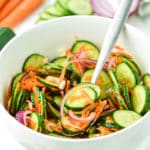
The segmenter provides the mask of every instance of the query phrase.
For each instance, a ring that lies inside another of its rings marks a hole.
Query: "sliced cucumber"
[[[18,109],[19,103],[21,100],[22,92],[22,88],[21,88],[19,83],[17,83],[13,86],[11,96],[11,100],[9,108],[10,113],[14,115],[15,115],[15,114]]]
[[[52,87],[59,88],[60,84],[60,79],[58,77],[52,76],[47,76],[47,79],[46,79],[39,77],[38,80],[39,81],[47,87],[50,88]],[[64,82],[65,82],[65,81],[64,80]]]
[[[120,91],[121,87],[119,82],[116,76],[116,74],[111,68],[110,70],[109,68],[108,73],[113,83],[117,89],[118,90]]]
[[[62,7],[62,6],[59,2],[58,0],[55,4],[56,9],[60,11],[58,12],[61,12],[61,14],[66,15],[70,15],[70,12]]]
[[[40,91],[39,95],[42,108],[41,106],[41,114],[45,119],[46,115],[46,105],[45,96],[44,92]]]
[[[21,70],[26,71],[28,67],[35,67],[36,68],[41,66],[45,64],[46,62],[47,64],[47,59],[42,55],[35,53],[27,57],[23,65],[23,69]]]
[[[65,131],[71,134],[72,132],[72,134],[76,133],[80,133],[83,132],[84,129],[87,128],[90,123],[89,122],[85,123],[84,127],[81,128],[83,129],[80,129],[72,126],[78,126],[78,122],[77,125],[71,121],[69,117],[68,116],[64,116],[61,120],[62,125]]]
[[[54,96],[52,101],[55,106],[59,109],[60,109],[61,104],[62,100],[63,99],[59,96]]]
[[[71,15],[73,13],[68,9],[67,4],[68,6],[68,0],[58,0],[57,3],[59,3],[61,7]]]
[[[96,84],[100,86],[101,91],[100,96],[101,99],[103,99],[107,97],[106,90],[109,86],[111,86],[112,83],[110,78],[106,72],[102,70],[97,80]],[[85,71],[81,78],[81,83],[83,83],[90,82],[93,74],[94,73],[94,69],[90,69],[86,71]]]
[[[18,84],[18,83],[25,73],[21,72],[21,73],[16,74],[13,78],[11,82],[11,85],[12,91],[14,87],[15,89],[15,85]]]
[[[97,100],[96,97],[97,99],[97,95],[94,89],[89,86],[85,86],[81,87],[80,86],[76,86],[74,89],[73,88],[71,93],[66,100],[65,105],[65,106],[69,108],[78,110],[83,108],[87,105],[91,103],[92,103]]]
[[[112,86],[112,90],[114,93],[116,97],[118,102],[123,108],[124,109],[128,109],[128,108],[124,100],[124,99],[117,88],[114,86]]]
[[[90,87],[91,88],[96,92],[96,99],[99,99],[101,94],[101,90],[99,86],[95,84],[92,84],[91,82]]]
[[[142,116],[137,113],[133,111],[129,110],[118,110],[113,113],[113,118],[115,122],[115,123],[124,128],[129,126],[134,123],[141,118],[141,117]]]
[[[62,16],[66,15],[64,13],[64,12],[59,9],[57,9],[59,8],[55,6],[57,5],[52,5],[48,7],[45,9],[45,12],[51,15],[59,17]]]
[[[150,87],[150,74],[145,74],[143,78],[144,85],[148,87],[149,89]]]
[[[84,52],[86,56],[90,59],[97,60],[97,59],[99,55],[100,51],[97,46],[93,43],[89,42],[91,41],[81,40],[77,40],[73,45],[71,51],[74,53],[78,53],[82,51]]]
[[[126,84],[124,84],[123,89],[123,93],[127,106],[131,111],[132,108],[131,101],[129,93],[129,90]]]
[[[47,21],[47,20],[41,18],[37,18],[39,19],[35,22],[36,24],[41,23]]]
[[[146,112],[150,109],[150,89],[142,85],[136,85],[134,89],[133,89],[131,102],[132,104],[133,110],[138,113],[140,114],[144,114]]]
[[[114,128],[118,129],[122,128],[118,125],[114,123],[108,123],[103,121],[99,123],[101,124],[101,125],[107,128]]]
[[[30,128],[36,131],[39,131],[41,126],[41,117],[39,113],[37,112],[32,112],[30,118],[29,128]]]
[[[67,61],[67,57],[65,56],[60,56],[62,57],[58,57],[52,60],[51,62],[55,64],[57,66],[61,67],[62,68],[66,65]]]
[[[29,103],[26,102],[22,103],[23,104],[19,107],[19,111],[22,110],[27,110],[28,108],[28,104]]]
[[[43,68],[48,69],[48,70],[52,69],[60,71],[62,68],[62,67],[52,62],[48,63],[47,63],[40,67]]]
[[[39,14],[40,19],[45,20],[45,21],[51,19],[57,18],[58,17],[53,15],[46,13],[48,12],[43,12]]]
[[[123,61],[127,62],[132,69],[134,71],[138,74],[141,74],[141,72],[138,66],[135,62],[136,61],[131,60],[125,56],[118,56],[118,59]]]
[[[116,74],[118,81],[122,84],[127,84],[128,88],[134,88],[137,82],[137,80],[136,76],[134,72],[127,62],[123,62],[119,64],[118,63],[116,70]]]
[[[67,4],[68,9],[74,14],[77,15],[89,15],[93,14],[93,12],[91,4],[90,5],[90,0],[69,0]]]
[[[49,102],[47,102],[47,109],[50,114],[51,115],[56,118],[60,118],[60,112]]]
[[[15,100],[14,104],[15,102],[14,106],[15,104],[14,108],[15,106],[15,111],[16,113],[19,109],[20,104],[21,105],[23,93],[24,93],[24,90],[20,87],[17,93],[16,92]]]
[[[33,107],[35,107],[35,100],[34,95],[31,91],[30,95],[30,99]]]

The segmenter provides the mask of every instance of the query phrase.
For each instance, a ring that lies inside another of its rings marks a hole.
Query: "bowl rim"
[[[141,123],[142,123],[145,118],[150,115],[150,111],[149,111],[140,119],[136,122],[128,127],[127,127],[116,132],[112,133],[108,135],[92,138],[74,139],[65,138],[61,138],[50,136],[46,134],[41,133],[34,131],[31,129],[23,125],[17,121],[16,120],[13,116],[9,114],[9,113],[4,106],[4,104],[2,103],[0,103],[0,115],[5,119],[3,119],[5,122],[6,124],[7,122],[5,118],[5,117],[15,124],[21,128],[26,132],[29,134],[34,134],[32,135],[38,136],[41,138],[49,140],[53,140],[67,142],[84,142],[101,140],[108,139],[115,136],[120,135],[137,126]],[[58,22],[63,21],[70,19],[81,19],[79,20],[86,19],[91,19],[95,20],[98,19],[106,22],[111,23],[112,19],[104,17],[98,16],[91,16],[81,15],[79,16],[67,16],[54,19],[43,22],[31,27],[25,31],[24,31],[18,35],[17,35],[11,40],[7,43],[1,51],[0,54],[0,58],[5,51],[9,45],[10,45],[25,34],[33,30],[35,30],[38,28],[54,22]],[[137,32],[143,37],[150,42],[150,38],[141,31],[135,27],[131,25],[127,24],[126,23],[125,28],[130,28],[132,31]]]

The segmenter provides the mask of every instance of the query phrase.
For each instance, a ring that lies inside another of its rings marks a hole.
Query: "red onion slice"
[[[89,116],[86,118],[81,118],[75,115],[74,115],[72,110],[69,110],[68,114],[71,119],[76,121],[79,122],[90,122],[94,120],[96,116],[96,113],[95,112],[91,112]]]
[[[26,126],[29,120],[28,114],[29,116],[31,113],[31,111],[27,110],[20,110],[22,111],[18,111],[16,114],[16,120],[18,121],[22,124]]]
[[[113,17],[115,13],[114,9],[112,7],[108,1],[106,0],[91,0],[91,4],[95,13],[98,15],[106,17],[113,18]]]
[[[129,11],[129,16],[130,16],[134,15],[137,11],[139,9],[141,0],[134,0],[131,6],[130,13]]]
[[[115,11],[110,3],[106,0],[91,0],[91,4],[95,13],[98,15],[106,17],[113,18],[115,14]],[[129,12],[129,16],[131,16],[135,14],[139,8],[141,0],[134,0],[130,10]]]

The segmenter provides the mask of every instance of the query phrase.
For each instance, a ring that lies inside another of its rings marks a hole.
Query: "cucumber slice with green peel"
[[[56,9],[60,11],[58,12],[62,12],[60,13],[64,16],[70,15],[70,12],[62,7],[60,3],[57,1],[55,4]]]
[[[82,50],[84,52],[86,56],[90,59],[97,60],[100,52],[99,48],[93,43],[89,41],[83,40],[77,40],[73,45],[71,49],[72,52],[75,53],[80,53]]]
[[[116,75],[116,74],[111,68],[110,70],[109,68],[108,73],[113,83],[117,89],[118,90],[120,91],[121,87]]]
[[[131,103],[134,111],[140,114],[143,114],[147,112],[150,108],[150,89],[143,85],[136,85],[133,90],[131,97]]]
[[[150,88],[150,74],[145,74],[143,78],[144,85],[149,88]]]
[[[95,84],[91,84],[90,87],[91,88],[96,92],[96,99],[99,99],[101,94],[101,90],[99,86]]]
[[[66,80],[64,80],[60,82],[60,78],[59,77],[51,76],[47,76],[46,79],[39,77],[38,76],[38,81],[45,85],[46,87],[50,88],[54,87],[55,88],[61,89],[62,87],[60,86],[64,86],[66,82],[64,81]]]
[[[29,128],[33,129],[31,130],[39,131],[41,126],[41,117],[39,113],[37,112],[32,112],[30,118]]]
[[[24,90],[20,87],[17,93],[16,92],[15,103],[15,111],[16,113],[19,109],[20,104],[21,105],[23,93],[24,93]]]
[[[51,15],[55,16],[60,17],[65,15],[64,12],[59,9],[57,9],[59,8],[55,6],[57,5],[52,5],[48,7],[45,9],[45,12]]]
[[[68,6],[67,8],[68,2],[70,0],[59,0],[55,3],[59,3],[61,7],[71,15],[72,13],[68,8]]]
[[[101,125],[107,128],[114,128],[118,129],[122,128],[118,125],[114,123],[108,123],[103,121],[99,123],[101,124]]]
[[[58,57],[52,60],[51,62],[53,63],[57,66],[59,66],[63,68],[66,64],[68,62],[68,58],[65,56],[60,56],[62,57]]]
[[[26,102],[22,103],[22,104],[19,109],[19,111],[22,110],[28,110],[28,104],[29,103]]]
[[[56,118],[60,118],[60,112],[49,102],[47,102],[47,109],[50,114],[54,117]]]
[[[123,93],[127,106],[131,111],[132,108],[131,101],[130,97],[129,90],[126,84],[124,84],[123,89]]]
[[[65,131],[71,134],[78,133],[84,132],[82,131],[88,127],[90,123],[88,122],[86,122],[82,128],[82,129],[77,128],[78,126],[79,125],[75,125],[68,116],[64,116],[61,120],[62,127],[63,127]]]
[[[137,79],[135,74],[134,72],[127,62],[123,62],[119,64],[118,63],[116,70],[116,74],[118,81],[122,84],[127,84],[128,88],[134,88],[137,83]]]
[[[22,90],[23,90],[20,86],[20,85],[21,84],[17,83],[13,86],[11,96],[10,106],[9,104],[9,109],[10,113],[14,115],[19,108],[18,108],[20,103],[23,92]]]
[[[61,70],[63,68],[55,63],[51,62],[49,63],[47,63],[40,67],[43,68],[48,69]]]
[[[11,82],[12,89],[16,84],[17,83],[18,83],[25,73],[23,72],[16,74],[13,78]]]
[[[45,20],[54,19],[52,18],[56,18],[58,17],[53,15],[46,13],[48,12],[43,12],[39,14],[40,19]]]
[[[45,58],[46,57],[40,54],[35,53],[33,54],[32,54],[26,58],[26,60],[24,62],[22,70],[25,71],[26,71],[28,67],[35,67],[36,68],[41,66],[45,64],[45,62],[46,64],[48,60]]]
[[[45,119],[46,115],[46,106],[45,95],[43,91],[40,91],[39,94],[41,105],[42,106],[41,109],[41,114]]]
[[[133,111],[129,110],[118,110],[113,113],[113,118],[116,124],[120,125],[119,126],[124,128],[129,126],[134,123],[140,119],[141,119],[141,115],[140,115],[137,113]]]
[[[97,95],[94,89],[88,86],[80,87],[76,86],[72,91],[70,95],[68,97],[65,102],[65,106],[68,108],[76,110],[79,110],[83,108],[89,104],[94,103],[92,102],[96,101]]]
[[[116,97],[118,102],[123,108],[124,109],[128,109],[128,108],[124,100],[124,99],[120,93],[120,92],[115,86],[111,86],[113,87],[111,88]]]
[[[107,88],[111,86],[112,82],[110,78],[106,72],[102,70],[97,80],[96,84],[100,87],[101,91],[100,95],[100,99],[103,99],[107,97],[106,90]],[[81,78],[81,83],[87,83],[91,81],[93,73],[94,73],[94,69],[90,69],[86,71],[85,71]]]
[[[68,9],[74,14],[77,15],[89,15],[93,14],[93,12],[91,4],[90,5],[90,0],[69,0],[67,4]]]
[[[46,19],[38,18],[39,19],[35,22],[36,24],[41,23],[47,21]]]
[[[123,61],[127,62],[132,69],[134,71],[138,74],[141,74],[141,72],[138,66],[135,62],[136,61],[134,61],[130,59],[125,56],[118,56],[118,59],[121,61]]]
[[[62,100],[63,99],[59,96],[54,96],[52,101],[55,106],[59,109],[60,109],[61,104]]]

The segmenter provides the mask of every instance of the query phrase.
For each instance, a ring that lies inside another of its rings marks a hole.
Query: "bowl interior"
[[[22,66],[24,61],[27,56],[33,53],[39,53],[49,57],[53,58],[58,55],[60,51],[68,49],[73,43],[77,38],[82,39],[89,40],[101,47],[105,35],[111,21],[110,19],[103,18],[99,17],[79,16],[74,17],[66,17],[46,22],[47,23],[42,23],[15,38],[4,48],[0,54],[0,66],[1,70],[0,77],[0,102],[3,106],[6,99],[7,90],[12,78],[16,73],[21,72]],[[130,26],[126,24],[126,26],[122,31],[118,40],[117,44],[124,48],[132,54],[144,72],[150,72],[150,58],[149,60],[150,53],[149,49],[150,45],[149,39],[144,36],[141,32]]]

